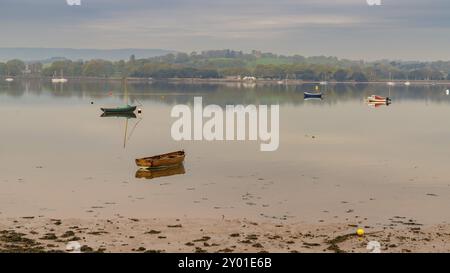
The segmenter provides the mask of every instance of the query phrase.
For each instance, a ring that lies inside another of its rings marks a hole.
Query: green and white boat
[[[128,102],[128,96],[127,83],[127,79],[125,78],[123,82],[124,87],[125,91],[124,93],[125,101],[126,105],[112,108],[101,108],[101,111],[106,114],[125,114],[134,113],[135,109],[136,111],[137,106],[129,105]]]
[[[114,114],[133,113],[136,109],[137,107],[135,106],[127,105],[125,106],[118,107],[112,108],[101,108],[102,111],[106,114]]]

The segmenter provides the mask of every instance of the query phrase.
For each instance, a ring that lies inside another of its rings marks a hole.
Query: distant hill
[[[96,59],[102,59],[114,61],[121,60],[128,60],[130,56],[134,54],[138,58],[146,58],[159,56],[174,52],[174,51],[159,49],[82,49],[60,48],[0,48],[0,61],[5,61],[13,59],[20,59],[24,61],[41,61],[55,58],[64,58],[73,60],[77,60],[81,59],[85,60]]]

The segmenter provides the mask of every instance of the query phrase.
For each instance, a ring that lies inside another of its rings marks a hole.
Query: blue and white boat
[[[304,92],[304,99],[321,99],[323,98],[323,94],[321,93],[316,93]]]

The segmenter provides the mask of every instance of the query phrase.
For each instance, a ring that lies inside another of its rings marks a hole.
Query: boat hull
[[[304,98],[307,99],[322,99],[323,95],[322,93],[312,93],[304,92]]]
[[[169,166],[179,165],[183,163],[185,158],[185,152],[183,151],[178,151],[172,153],[164,154],[151,157],[136,159],[135,161],[137,166],[141,168],[158,168],[162,167]]]
[[[101,108],[102,112],[106,114],[111,114],[128,113],[133,113],[136,109],[138,107],[134,106],[124,106],[126,107],[108,108]]]
[[[372,103],[382,103],[389,104],[391,103],[391,99],[388,97],[383,97],[375,95],[373,95],[367,98],[367,102]]]

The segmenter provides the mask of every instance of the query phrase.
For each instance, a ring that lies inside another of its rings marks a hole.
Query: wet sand
[[[204,253],[261,253],[265,252],[274,253],[322,253],[351,252],[364,253],[371,252],[365,248],[370,241],[378,241],[381,246],[381,252],[450,252],[450,224],[425,227],[411,219],[400,217],[393,217],[387,225],[378,227],[360,226],[356,223],[352,224],[325,224],[314,225],[268,222],[255,222],[243,219],[239,220],[191,219],[137,219],[124,217],[112,219],[53,219],[32,216],[30,217],[0,219],[0,252],[66,252],[67,242],[76,241],[81,245],[81,252],[114,252],[139,253],[148,252],[187,253],[197,252]],[[360,238],[355,234],[357,227],[364,228],[367,233]]]

